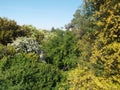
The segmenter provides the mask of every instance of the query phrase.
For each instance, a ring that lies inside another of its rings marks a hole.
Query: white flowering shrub
[[[22,51],[26,53],[34,52],[35,53],[39,55],[39,60],[42,60],[43,58],[43,52],[40,47],[40,46],[37,41],[33,38],[21,37],[17,38],[14,42],[13,40],[13,43],[11,43],[11,46],[14,46],[16,50],[16,52]]]
[[[15,47],[16,49],[16,51],[23,50],[21,51],[27,52],[25,53],[32,52],[39,53],[40,52],[40,48],[38,42],[36,42],[36,40],[32,38],[22,37],[20,37],[16,39],[11,45]]]

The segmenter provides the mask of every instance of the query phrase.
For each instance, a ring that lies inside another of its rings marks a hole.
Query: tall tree
[[[76,40],[73,33],[70,32],[72,31],[66,31],[56,30],[55,33],[56,31],[56,36],[54,38],[43,45],[44,50],[46,53],[46,59],[45,57],[46,62],[54,65],[61,69],[66,70],[70,69],[70,68],[75,66],[77,61],[76,60],[77,56],[78,58],[79,52],[75,46],[76,44]]]
[[[96,38],[95,42],[93,46],[92,52],[91,61],[96,69],[97,75],[101,75],[106,77],[107,78],[112,80],[113,82],[118,83],[120,84],[120,75],[119,77],[120,71],[120,39],[120,32],[119,27],[120,17],[120,5],[119,0],[105,0],[103,4],[100,5],[100,10],[95,13],[95,15],[94,15],[97,20],[96,25],[98,26],[98,30],[96,32]]]

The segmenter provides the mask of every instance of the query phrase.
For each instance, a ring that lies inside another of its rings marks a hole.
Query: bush
[[[7,45],[7,43],[11,43],[12,41],[16,36],[15,37],[15,32],[20,28],[14,20],[9,20],[6,18],[1,18],[0,16],[0,43],[5,44],[3,45]]]
[[[21,54],[17,54],[13,57],[4,57],[0,62],[0,90],[53,90],[58,87],[57,86],[61,80],[62,76],[61,72],[55,67],[48,64],[40,63],[36,62],[35,60],[29,59],[25,57],[23,57],[25,56]]]
[[[38,42],[36,42],[36,40],[32,38],[22,37],[17,38],[12,44],[11,42],[11,46],[14,46],[16,49],[16,51],[20,51],[20,50],[27,53],[30,52],[40,53],[40,48]]]
[[[5,46],[1,44],[0,45],[0,59],[4,57],[5,56],[13,56],[16,52],[14,47],[7,45],[9,46]]]
[[[16,51],[18,52],[31,53],[36,53],[34,54],[38,55],[39,58],[38,59],[42,61],[43,59],[43,52],[40,47],[39,43],[33,38],[21,37],[18,38],[12,43],[10,45],[15,47]]]
[[[113,83],[110,79],[103,77],[96,77],[93,71],[91,70],[87,67],[82,67],[79,65],[78,67],[68,72],[68,76],[66,82],[62,85],[60,90],[62,89],[63,90],[118,90],[119,87],[120,89],[120,85]]]

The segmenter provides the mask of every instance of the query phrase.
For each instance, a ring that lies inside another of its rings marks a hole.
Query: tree
[[[91,49],[93,41],[94,43],[95,37],[94,33],[95,31],[96,25],[93,23],[96,22],[92,20],[94,20],[92,16],[94,12],[95,11],[93,11],[89,8],[92,8],[91,3],[90,1],[86,0],[83,2],[83,3],[82,7],[76,10],[75,15],[74,13],[74,17],[69,25],[68,23],[68,25],[73,27],[71,28],[73,33],[75,33],[75,37],[77,38],[77,43],[76,47],[81,51],[80,55],[81,53],[80,61],[84,61],[83,60],[88,62],[90,58],[91,54]]]
[[[15,21],[13,20],[9,20],[6,18],[1,18],[0,16],[0,43],[1,43],[5,45],[8,43],[12,42],[12,40],[16,37],[14,36],[16,31],[19,27]]]
[[[90,12],[90,17],[86,19],[89,22],[89,19],[92,19],[93,21],[94,22],[90,22],[93,25],[95,25],[95,27],[91,26],[91,24],[88,25],[88,31],[80,38],[78,45],[79,49],[82,50],[81,55],[80,63],[77,68],[74,69],[68,72],[67,83],[63,83],[65,84],[65,88],[72,90],[83,89],[99,90],[103,89],[101,90],[119,89],[120,87],[120,78],[119,74],[120,70],[120,49],[119,51],[120,45],[120,39],[119,20],[120,20],[119,15],[120,10],[119,9],[120,5],[118,0],[85,0],[86,7],[89,6],[90,6],[85,13],[85,14]],[[77,25],[77,26],[81,27],[80,24],[78,26],[78,22],[80,22],[80,20],[76,19]],[[93,30],[92,34],[90,34],[89,30],[91,31]],[[87,30],[83,26],[83,30]],[[89,54],[90,50],[91,52],[89,56]],[[85,58],[85,59],[83,58],[84,56]],[[87,61],[87,62],[85,61],[86,59]],[[90,30],[89,28],[90,26]],[[86,57],[87,55],[87,59]]]
[[[31,28],[28,27],[30,26],[25,25],[21,26],[17,25],[17,23],[13,20],[9,20],[6,18],[1,18],[0,16],[0,43],[4,45],[8,45],[6,44],[10,43],[18,37],[26,37],[24,36],[29,37],[31,36]]]
[[[96,74],[99,75],[106,77],[108,79],[112,80],[113,83],[120,84],[120,79],[119,75],[120,69],[120,49],[119,51],[120,45],[120,38],[119,21],[120,19],[119,14],[120,16],[119,11],[120,11],[119,8],[120,7],[119,2],[118,0],[106,0],[103,2],[105,3],[100,5],[100,10],[96,12],[94,16],[98,21],[96,23],[98,27],[98,30],[96,32],[96,38],[95,42],[93,46],[91,60],[96,71]]]
[[[76,44],[76,38],[75,40],[74,34],[69,31],[65,31],[57,30],[55,32],[58,34],[52,39],[43,45],[44,52],[46,52],[46,59],[45,57],[46,62],[54,65],[59,68],[64,70],[68,70],[70,68],[75,66],[76,62],[75,57],[76,59],[78,54],[79,55],[78,53],[80,52],[78,51],[77,50],[75,46]]]

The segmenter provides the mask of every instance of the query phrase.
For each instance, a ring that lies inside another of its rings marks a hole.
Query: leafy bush
[[[42,63],[39,63],[34,60],[26,58],[25,56],[19,53],[17,54],[13,57],[4,57],[0,62],[0,90],[53,90],[58,87],[57,86],[61,80],[62,76],[61,72],[55,67],[51,65]]]
[[[91,70],[87,67],[82,67],[79,65],[78,67],[68,72],[68,76],[66,81],[63,85],[60,90],[80,90],[78,89],[83,90],[118,90],[119,87],[120,89],[120,85],[113,83],[111,80],[104,77],[96,77],[93,71]]]

